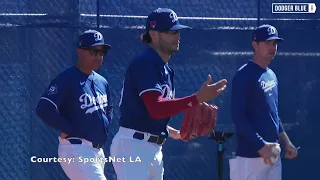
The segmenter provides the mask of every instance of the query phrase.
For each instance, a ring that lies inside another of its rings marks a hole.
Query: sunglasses
[[[100,50],[93,48],[80,48],[88,51],[89,51],[90,55],[93,56],[99,56],[97,55],[101,56],[105,56],[107,53],[109,49],[105,48],[107,49]]]

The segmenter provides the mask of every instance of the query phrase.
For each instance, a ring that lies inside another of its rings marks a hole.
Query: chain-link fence
[[[190,25],[194,29],[182,32],[180,51],[170,61],[176,72],[176,95],[181,97],[196,91],[208,73],[212,73],[214,81],[224,77],[230,81],[236,69],[252,57],[251,38],[251,30],[259,24],[269,23],[275,25],[285,40],[279,47],[278,54],[271,66],[278,76],[280,83],[280,114],[294,143],[301,147],[300,157],[294,161],[283,161],[284,168],[283,179],[315,179],[317,174],[316,165],[311,164],[320,158],[317,152],[320,148],[316,143],[319,114],[317,113],[319,99],[320,75],[318,71],[320,54],[320,13],[310,14],[271,14],[271,0],[221,0],[204,1],[162,0],[157,1],[145,0],[112,1],[100,0],[3,0],[0,9],[0,98],[0,140],[1,144],[0,157],[0,179],[8,180],[25,179],[38,179],[42,180],[67,179],[58,163],[33,163],[29,160],[32,156],[43,157],[57,157],[58,132],[51,129],[35,116],[35,107],[41,94],[50,81],[60,72],[76,61],[76,38],[78,33],[86,29],[99,29],[112,48],[99,72],[107,78],[112,87],[112,95],[116,103],[120,97],[121,84],[125,69],[131,59],[145,47],[138,41],[143,30],[146,16],[153,10],[159,7],[169,7],[175,11],[183,23]],[[164,146],[165,178],[172,180],[217,179],[217,144],[204,136],[189,143],[178,142],[169,139]],[[220,106],[218,131],[234,131],[230,115],[230,88],[214,102]],[[228,161],[236,145],[233,137],[225,143],[227,150],[224,157],[224,176],[228,179],[229,170]],[[109,157],[109,147],[112,138],[118,129],[119,110],[115,108],[115,119],[110,126],[111,134],[104,151]],[[116,179],[112,165],[107,162],[105,172],[109,180]],[[174,117],[170,124],[178,129],[181,122],[181,114]],[[320,0],[315,0],[315,4],[320,4]]]

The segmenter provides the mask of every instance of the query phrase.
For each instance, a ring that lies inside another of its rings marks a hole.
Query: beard
[[[169,44],[161,45],[160,47],[162,51],[163,52],[168,54],[171,55],[179,51],[179,43],[178,45],[174,43]]]

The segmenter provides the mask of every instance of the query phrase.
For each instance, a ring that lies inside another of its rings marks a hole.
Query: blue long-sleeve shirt
[[[284,130],[278,114],[278,81],[274,72],[269,68],[263,69],[251,60],[247,63],[238,69],[232,81],[232,119],[235,125],[237,140],[237,146],[236,155],[244,157],[260,157],[258,152],[265,144],[265,142],[279,142],[279,133],[283,132]]]
[[[57,77],[53,79],[48,87],[41,97],[36,108],[36,112],[39,118],[45,122],[49,126],[67,134],[73,137],[83,138],[94,143],[98,143],[102,144],[106,142],[107,138],[108,126],[113,117],[113,108],[110,93],[110,86],[105,78],[93,71],[90,75],[83,74],[76,66],[71,66],[60,73]]]

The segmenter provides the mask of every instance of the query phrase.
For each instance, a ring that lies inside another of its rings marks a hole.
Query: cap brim
[[[275,37],[271,37],[269,38],[265,41],[276,40],[280,42],[284,41],[284,39],[283,38]]]
[[[174,30],[172,31],[176,30],[187,29],[193,29],[191,27],[179,24],[175,25],[169,30]]]
[[[91,47],[100,46],[106,46],[104,47],[109,49],[110,47],[111,49],[111,45],[103,43],[97,43],[92,45],[91,46]]]

